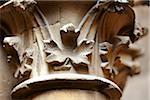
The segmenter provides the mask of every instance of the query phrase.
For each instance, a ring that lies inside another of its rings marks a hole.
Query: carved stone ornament
[[[61,41],[63,45],[62,44],[62,48],[57,45],[54,41],[46,40],[44,40],[45,46],[46,44],[45,49],[44,51],[48,54],[49,54],[46,58],[46,62],[51,64],[53,66],[55,66],[55,67],[54,70],[68,70],[72,67],[74,67],[79,66],[77,67],[86,66],[84,67],[88,66],[89,63],[87,55],[88,55],[92,53],[92,49],[94,45],[94,40],[88,40],[86,39],[80,44],[77,43],[77,39],[80,33],[79,31],[75,32],[75,28],[73,24],[68,24],[66,25],[65,25],[60,29]],[[56,66],[54,65],[58,65],[60,66]]]
[[[14,76],[22,81],[12,90],[12,97],[15,99],[23,99],[27,97],[31,97],[38,92],[45,91],[61,89],[76,89],[97,91],[103,94],[106,99],[113,100],[118,100],[121,98],[124,87],[128,76],[131,76],[140,73],[140,68],[135,59],[142,55],[139,49],[136,48],[132,48],[133,43],[139,39],[147,34],[147,29],[139,26],[135,21],[135,14],[132,8],[127,0],[105,0],[91,1],[92,7],[87,11],[83,17],[79,22],[77,26],[72,23],[65,24],[59,20],[56,24],[50,24],[48,21],[52,19],[46,17],[42,11],[40,7],[42,5],[42,1],[26,0],[11,0],[0,5],[0,15],[2,15],[0,19],[3,23],[6,23],[8,27],[2,27],[10,33],[5,37],[3,41],[3,45],[7,55],[8,63],[13,63],[17,68]],[[5,18],[8,13],[12,14],[8,18],[8,20]],[[54,2],[48,1],[46,2],[50,4]],[[61,2],[56,1],[56,5]],[[15,21],[12,20],[9,22],[13,17]],[[21,19],[15,19],[15,17],[19,18]],[[68,18],[69,21],[69,15]]]

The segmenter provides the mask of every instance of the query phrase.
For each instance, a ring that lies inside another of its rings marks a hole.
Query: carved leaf
[[[33,48],[31,47],[32,48],[27,48],[25,51],[24,48],[22,44],[22,40],[21,38],[16,36],[11,36],[13,37],[5,37],[3,43],[4,41],[5,45],[7,44],[11,47],[6,47],[9,48],[13,47],[14,49],[15,50],[16,50],[18,56],[16,56],[20,59],[19,60],[17,63],[15,60],[13,60],[14,62],[17,67],[17,69],[14,76],[17,78],[19,77],[21,78],[27,71],[30,75],[30,73],[32,69],[31,65],[33,61]],[[14,59],[16,58],[11,58]]]
[[[93,46],[94,42],[95,41],[89,41],[85,40],[85,41],[80,44],[82,45],[77,46],[77,40],[79,33],[80,32],[75,32],[75,29],[73,25],[72,24],[68,24],[64,26],[61,29],[60,33],[62,38],[60,39],[62,39],[63,47],[64,47],[62,51],[59,47],[58,47],[54,41],[51,41],[47,42],[47,40],[44,41],[46,45],[45,52],[49,54],[46,59],[47,62],[52,64],[52,63],[56,62],[61,64],[59,65],[63,65],[65,63],[79,64],[82,63],[86,65],[90,64],[89,63],[87,55],[91,53],[92,51]]]
[[[130,54],[131,51],[132,53],[132,49],[129,49],[128,42],[122,42],[120,43],[119,41],[117,45],[113,45],[107,42],[105,42],[100,44],[100,56],[102,60],[102,62],[101,66],[105,75],[105,77],[112,79],[115,77],[117,77],[118,74],[124,70],[125,70],[129,69],[128,70],[129,75],[133,75],[139,73],[139,68],[137,64],[133,61],[139,54],[140,56],[139,51],[135,50],[134,49],[135,53],[134,54]],[[125,43],[127,44],[124,44]]]

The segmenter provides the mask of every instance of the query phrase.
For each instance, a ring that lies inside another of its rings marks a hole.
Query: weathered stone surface
[[[83,1],[40,1],[36,4],[35,0],[30,1],[26,0],[10,0],[10,1],[1,6],[0,9],[2,17],[0,17],[1,24],[0,29],[6,35],[1,38],[1,42],[3,43],[4,55],[6,54],[6,60],[0,60],[1,61],[6,61],[11,64],[7,64],[4,66],[16,66],[10,70],[10,74],[13,73],[12,70],[16,69],[15,77],[19,79],[19,83],[12,91],[12,98],[25,99],[26,96],[33,95],[32,99],[38,100],[43,97],[52,98],[56,95],[61,94],[65,100],[68,95],[72,100],[79,99],[73,96],[78,95],[88,100],[93,96],[95,100],[99,100],[96,98],[119,100],[126,83],[128,76],[132,76],[141,73],[138,65],[135,60],[142,55],[133,43],[140,39],[147,34],[147,29],[139,25],[138,21],[134,22],[136,17],[136,20],[142,20],[135,16],[136,8],[134,13],[131,7],[127,4],[126,0],[115,2],[106,1],[100,2],[91,1],[87,2]],[[86,98],[87,92],[86,90],[94,90],[89,98]],[[91,81],[92,74],[97,78]],[[46,90],[47,92],[37,94],[35,93]],[[142,2],[135,3],[134,1],[135,6],[138,6]],[[148,61],[145,57],[142,62]],[[7,67],[1,70],[8,71]],[[85,74],[89,77],[81,77]],[[65,89],[59,92],[57,89]],[[80,89],[82,90],[70,90],[72,89]],[[109,79],[111,82],[104,81]],[[106,95],[106,98],[100,94]],[[2,80],[6,78],[2,76]],[[95,92],[94,91],[99,91],[99,93]],[[80,77],[74,77],[79,75]],[[60,99],[58,96],[56,99]],[[80,91],[81,94],[77,93]],[[4,58],[2,54],[2,58]]]
[[[97,92],[91,91],[89,91],[85,90],[87,91],[79,90],[52,90],[54,91],[50,91],[48,92],[42,93],[39,95],[35,96],[33,100],[43,100],[43,98],[45,98],[44,100],[51,100],[49,99],[56,100],[106,100],[106,98],[101,94]]]

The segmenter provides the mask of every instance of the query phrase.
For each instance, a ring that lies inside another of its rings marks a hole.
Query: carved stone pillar
[[[1,29],[7,33],[3,41],[4,48],[8,55],[8,62],[16,65],[17,69],[14,75],[20,81],[12,90],[12,98],[20,100],[20,99],[43,100],[66,100],[118,100],[121,98],[123,89],[125,85],[127,76],[139,73],[139,68],[134,61],[139,55],[139,51],[136,49],[131,47],[133,43],[145,34],[145,29],[140,27],[136,28],[135,21],[135,16],[134,12],[126,0],[122,0],[125,2],[115,1],[88,1],[38,1],[36,2],[32,0],[10,0],[0,6],[1,13],[2,17],[0,19],[3,23]],[[5,16],[10,14],[11,16]]]

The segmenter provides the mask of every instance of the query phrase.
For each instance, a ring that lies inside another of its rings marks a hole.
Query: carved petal
[[[50,55],[47,56],[46,61],[46,62],[50,63],[55,62],[60,62],[61,63],[65,61],[67,57],[67,56],[62,54],[64,53],[62,52],[58,50],[59,51],[56,50],[54,51],[52,51]]]
[[[74,50],[74,52],[75,52],[80,55],[87,55],[91,53],[94,45],[94,41],[90,40],[92,41],[85,41],[87,40],[83,41],[81,45]]]
[[[86,64],[90,64],[89,63],[88,59],[86,55],[79,55],[75,56],[72,56],[71,59],[73,63],[78,64],[82,63],[88,65]]]
[[[71,23],[64,25],[60,30],[60,31],[62,42],[64,46],[64,48],[74,50],[72,49],[76,48],[77,44],[77,37],[79,36],[79,32],[75,32],[75,26]]]

